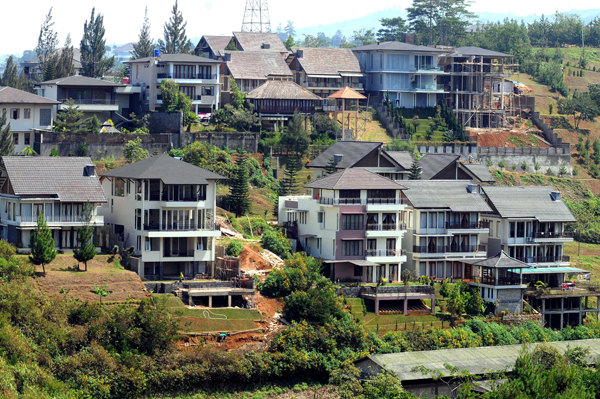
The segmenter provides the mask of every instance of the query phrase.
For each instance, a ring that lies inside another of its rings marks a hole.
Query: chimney
[[[263,43],[261,47],[263,49],[270,49],[270,47],[271,47],[269,43]]]
[[[303,58],[303,49],[300,49],[296,51],[296,58]]]
[[[85,165],[84,168],[84,172],[83,170],[84,176],[86,176],[91,177],[96,176],[95,169],[95,165],[91,164],[89,165]]]
[[[561,199],[561,193],[557,191],[554,191],[550,193],[551,197],[553,201],[560,201]]]
[[[342,160],[343,158],[343,154],[334,154],[334,165],[338,165]]]
[[[231,61],[231,53],[225,53],[223,57],[223,59],[226,63],[227,62]]]
[[[478,185],[473,184],[469,184],[467,187],[467,191],[470,193],[479,193],[478,186]]]

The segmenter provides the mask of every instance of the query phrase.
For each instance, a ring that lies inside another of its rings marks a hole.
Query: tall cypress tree
[[[328,163],[325,168],[325,172],[324,175],[329,175],[334,173],[338,170],[337,169],[335,166],[336,165],[333,156],[328,162]]]
[[[13,136],[11,132],[10,126],[10,122],[7,123],[7,114],[4,109],[0,115],[0,156],[6,156],[13,155],[15,147]]]
[[[142,28],[138,37],[138,42],[133,44],[133,51],[131,51],[131,58],[133,60],[152,56],[154,47],[153,44],[153,40],[150,34],[151,25],[148,16],[146,6],[145,13],[144,22]]]
[[[249,174],[245,155],[240,155],[236,162],[235,174],[232,182],[230,195],[228,197],[228,202],[230,205],[230,209],[235,213],[237,217],[247,214],[251,208],[251,204],[249,196]]]
[[[35,49],[40,65],[41,77],[43,81],[54,79],[54,75],[57,59],[56,51],[58,44],[57,33],[53,30],[54,23],[52,20],[52,7],[51,7],[44,21],[41,26],[37,46]]]
[[[158,45],[161,52],[169,54],[190,53],[192,46],[191,41],[187,39],[186,30],[187,22],[184,21],[181,11],[178,8],[178,1],[176,0],[172,9],[172,15],[168,22],[165,23],[164,28],[164,40],[160,39],[158,41]]]
[[[17,67],[14,62],[14,58],[12,55],[8,58],[5,69],[0,80],[0,86],[6,86],[14,88],[19,88],[19,81],[18,76]]]
[[[290,155],[289,155],[286,163],[284,173],[284,177],[280,183],[280,196],[295,195],[299,193],[298,184],[298,173],[302,168],[300,155],[295,153]]]
[[[71,40],[70,34],[68,34],[66,38],[64,46],[60,53],[57,61],[56,66],[54,73],[55,76],[54,79],[57,79],[75,75],[75,71],[73,62],[74,54],[74,49],[72,45]]]
[[[81,72],[83,76],[97,78],[101,78],[107,70],[113,67],[115,61],[114,57],[108,58],[105,57],[106,50],[105,29],[103,25],[103,15],[99,14],[95,17],[95,8],[93,8],[89,22],[86,20],[84,26],[84,33],[80,45],[82,70]]]
[[[419,165],[420,158],[421,158],[419,153],[415,149],[415,151],[412,155],[413,160],[410,168],[410,172],[408,178],[410,180],[420,180],[421,178],[421,169]]]
[[[54,247],[55,245],[51,230],[48,228],[43,212],[38,215],[37,225],[36,229],[31,234],[31,239],[30,243],[31,255],[29,258],[34,265],[42,265],[44,275],[46,274],[45,269],[45,265],[51,262],[55,259],[57,254]]]
[[[83,226],[77,230],[77,239],[79,248],[74,250],[74,258],[79,262],[85,263],[84,264],[86,272],[88,269],[88,262],[94,258],[97,253],[93,241],[94,226],[90,224],[93,210],[92,206],[89,202],[84,205],[81,219]]]

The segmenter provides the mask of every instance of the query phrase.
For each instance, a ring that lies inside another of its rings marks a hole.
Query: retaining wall
[[[407,287],[401,286],[387,286],[373,287],[369,286],[351,287],[344,287],[336,289],[336,294],[339,295],[343,293],[344,297],[351,298],[359,298],[362,294],[375,293],[395,293],[399,294],[408,293],[417,293],[430,294],[434,293],[433,287],[425,285],[420,286],[411,286]]]
[[[219,148],[226,147],[231,150],[235,149],[244,148],[247,152],[254,153],[258,152],[258,144],[260,140],[260,133],[237,133],[215,132],[207,132],[189,133],[185,132],[181,134],[181,146],[182,148],[191,143],[197,141],[214,145]]]

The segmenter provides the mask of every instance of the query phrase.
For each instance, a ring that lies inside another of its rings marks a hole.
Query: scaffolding
[[[440,62],[445,74],[440,79],[444,82],[446,102],[456,115],[458,120],[466,127],[481,128],[501,128],[506,127],[506,117],[518,115],[520,106],[515,103],[514,83],[507,79],[518,66],[510,55],[473,55],[465,56],[454,53],[441,58]]]

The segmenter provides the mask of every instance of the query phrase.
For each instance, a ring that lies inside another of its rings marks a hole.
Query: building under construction
[[[505,127],[506,117],[518,115],[520,107],[518,103],[518,98],[515,94],[515,87],[513,82],[508,79],[517,66],[512,55],[505,54],[476,47],[460,47],[450,53],[439,58],[440,67],[445,73],[437,78],[444,83],[444,95],[449,106],[455,113],[458,119],[465,127],[484,128],[500,128]]]

